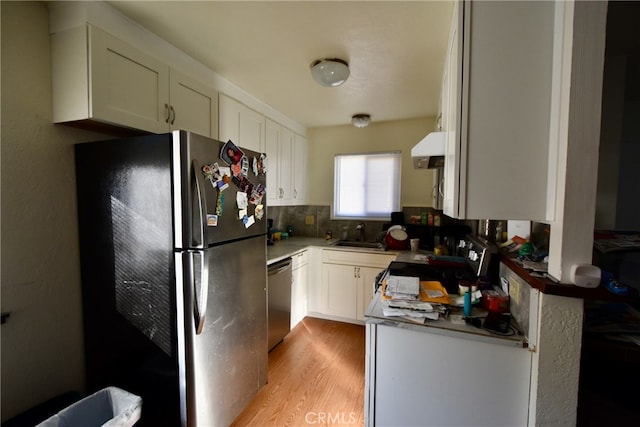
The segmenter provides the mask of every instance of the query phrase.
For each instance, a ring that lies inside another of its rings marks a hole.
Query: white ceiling
[[[215,71],[223,77],[287,116],[308,127],[348,124],[353,113],[369,113],[374,121],[394,120],[437,115],[441,78],[452,8],[451,1],[156,1],[108,1],[112,6]],[[339,57],[349,63],[351,74],[346,83],[336,88],[321,87],[312,80],[308,66],[317,58]]]

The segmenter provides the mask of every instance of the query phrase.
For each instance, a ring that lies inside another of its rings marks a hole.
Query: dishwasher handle
[[[279,262],[268,266],[268,276],[271,276],[279,274],[291,268],[292,261],[290,257],[286,259]]]

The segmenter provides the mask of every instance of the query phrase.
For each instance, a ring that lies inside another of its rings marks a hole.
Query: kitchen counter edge
[[[362,248],[343,246],[335,246],[336,240],[327,240],[323,238],[299,237],[291,237],[287,239],[275,242],[273,245],[267,245],[267,265],[271,264],[292,256],[309,248],[312,247],[342,251],[351,251],[363,253],[382,254],[392,254],[397,256],[410,251],[387,251],[379,249]]]
[[[532,287],[545,294],[575,298],[580,298],[586,300],[598,300],[622,302],[637,302],[639,297],[634,291],[629,295],[617,295],[608,291],[601,285],[595,288],[589,288],[581,287],[568,283],[557,283],[547,278],[532,276],[530,272],[517,262],[517,256],[508,252],[500,251],[500,260],[510,269]]]
[[[365,323],[370,324],[384,325],[426,333],[431,333],[450,336],[464,339],[527,349],[527,340],[524,335],[500,336],[486,331],[470,325],[458,325],[453,323],[450,319],[441,318],[437,320],[429,320],[423,324],[419,324],[398,318],[384,316],[380,290],[378,290],[365,313]]]

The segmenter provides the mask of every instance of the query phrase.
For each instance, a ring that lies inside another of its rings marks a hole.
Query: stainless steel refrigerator
[[[91,391],[114,385],[141,396],[143,401],[140,426],[228,426],[267,381],[266,227],[266,160],[259,153],[183,131],[170,133],[79,144],[75,146],[87,389]]]

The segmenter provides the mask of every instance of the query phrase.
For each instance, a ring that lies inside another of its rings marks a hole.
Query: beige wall
[[[420,206],[433,206],[431,195],[434,184],[434,171],[423,169],[417,170],[413,168],[411,157],[411,148],[427,134],[434,129],[435,117],[402,120],[376,123],[374,120],[370,126],[361,129],[350,126],[341,126],[314,128],[307,130],[308,144],[307,202],[313,205],[331,205],[333,201],[334,154],[375,152],[397,150],[402,151],[401,203],[403,207]]]
[[[52,124],[50,60],[47,7],[42,2],[13,2],[1,1],[1,122],[1,310],[12,313],[1,329],[1,415],[4,420],[46,399],[68,390],[84,390],[84,368],[80,285],[73,148],[74,142],[105,138],[106,136]]]

